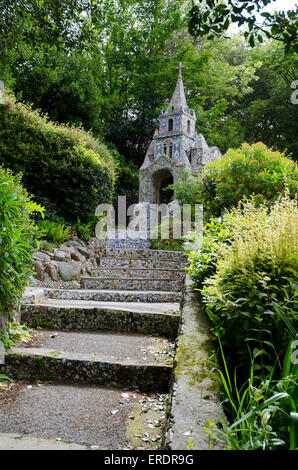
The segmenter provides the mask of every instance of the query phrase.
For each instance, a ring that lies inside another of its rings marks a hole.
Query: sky
[[[275,10],[282,11],[295,10],[296,8],[295,3],[296,5],[298,4],[298,0],[276,0],[271,3],[265,7],[263,8],[261,12],[267,12],[271,13],[275,11]],[[228,30],[228,33],[232,34],[233,33],[239,31],[239,29],[237,25],[233,24],[231,24]],[[265,18],[259,15],[254,12],[256,16],[258,23],[264,22]]]
[[[287,10],[291,10],[295,9],[295,3],[298,3],[297,1],[293,0],[276,0],[263,9],[265,10],[264,11],[272,12],[275,10],[283,11]]]

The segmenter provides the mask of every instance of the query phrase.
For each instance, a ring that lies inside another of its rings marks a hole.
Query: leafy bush
[[[90,239],[93,234],[94,237],[95,231],[95,227],[99,219],[98,217],[93,217],[88,223],[84,224],[82,224],[79,217],[78,217],[77,221],[73,226],[73,228],[76,232],[79,238],[82,240],[88,241]]]
[[[237,364],[245,367],[249,361],[248,343],[254,348],[254,353],[259,352],[260,362],[254,366],[259,368],[261,373],[271,370],[272,360],[276,359],[278,351],[280,357],[284,356],[288,344],[289,338],[282,316],[289,319],[297,328],[297,280],[298,254],[297,233],[298,219],[297,200],[292,200],[287,193],[273,204],[270,211],[264,206],[256,208],[252,200],[232,212],[234,217],[226,216],[231,224],[232,236],[229,244],[223,243],[218,248],[219,253],[216,274],[205,282],[202,292],[207,311],[214,325],[214,330],[221,339],[228,355],[228,359],[237,358]]]
[[[11,172],[0,167],[0,284],[1,288],[0,295],[0,311],[9,312],[22,296],[25,287],[32,273],[32,256],[35,246],[38,230],[30,218],[33,212],[37,211],[42,213],[43,209],[31,200],[31,198],[21,185],[19,176],[13,176]]]
[[[38,226],[40,231],[40,237],[45,240],[54,242],[55,243],[59,243],[64,241],[70,238],[71,232],[69,228],[64,226],[65,225],[61,224],[47,220],[42,220],[38,222]]]
[[[205,224],[203,228],[203,239],[196,244],[196,240],[201,235],[194,232],[188,237],[192,245],[200,244],[200,249],[196,251],[189,251],[187,270],[196,288],[202,288],[205,280],[215,274],[220,254],[220,248],[222,244],[229,244],[229,241],[232,235],[232,227],[229,219],[233,216],[226,215],[225,220],[217,219],[211,219],[209,223]],[[185,241],[186,248],[187,248],[189,241]]]
[[[139,188],[139,170],[137,166],[132,162],[127,162],[124,156],[120,155],[114,147],[111,151],[112,154],[115,159],[117,166],[117,178],[115,188],[115,195],[126,195],[130,192],[137,195]]]
[[[174,198],[181,204],[194,204],[199,203],[200,197],[200,190],[198,184],[198,179],[192,176],[187,170],[183,170],[181,174],[181,178],[175,183],[168,186],[167,188],[174,191]]]
[[[206,165],[202,174],[198,181],[200,195],[197,202],[201,202],[208,217],[217,217],[221,215],[222,209],[229,209],[237,205],[239,201],[254,194],[259,202],[263,202],[267,201],[274,202],[287,186],[292,197],[297,190],[298,180],[298,169],[294,161],[285,157],[282,153],[269,149],[262,143],[258,143],[251,145],[244,143],[239,149],[231,149],[221,158]]]
[[[75,127],[55,124],[49,121],[47,117],[21,103],[15,103],[12,98],[6,97],[4,105],[0,105],[0,163],[16,172],[21,172],[23,176],[23,184],[30,193],[50,211],[54,212],[68,222],[75,222],[79,216],[82,221],[88,221],[89,217],[93,216],[96,206],[101,203],[112,201],[115,178],[115,163],[112,155],[105,145],[99,142],[89,133]]]

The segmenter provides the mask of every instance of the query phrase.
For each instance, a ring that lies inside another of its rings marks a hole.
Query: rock
[[[77,251],[73,251],[75,252],[71,254],[71,258],[76,261],[78,261],[82,263],[85,263],[86,259],[84,255],[83,255],[79,252]]]
[[[47,255],[50,259],[51,260],[52,260],[54,256],[54,252],[52,251],[41,250],[42,253]]]
[[[86,274],[86,265],[84,262],[81,266],[81,273],[84,277]]]
[[[51,257],[47,254],[43,252],[38,251],[33,254],[33,259],[38,261],[41,262],[47,262],[51,261]]]
[[[34,265],[35,274],[34,276],[39,280],[43,281],[44,279],[45,272],[45,268],[43,264],[41,262],[37,261]]]
[[[75,248],[76,250],[78,247],[82,247],[82,245],[76,241],[71,240],[71,241],[68,242],[68,245]]]
[[[54,260],[61,261],[66,261],[71,258],[71,253],[68,251],[66,251],[58,250],[54,252]]]
[[[56,263],[55,263],[51,261],[46,263],[45,264],[45,272],[50,276],[52,280],[57,281],[59,281],[58,271]]]
[[[93,267],[92,263],[90,263],[89,261],[85,263],[85,267],[88,274],[91,274],[94,268]]]
[[[89,262],[92,264],[93,268],[93,269],[97,269],[97,263],[95,258],[93,257],[89,259]]]
[[[90,257],[90,253],[89,252],[86,248],[82,247],[77,247],[77,249],[76,247],[77,251],[87,259]]]
[[[82,263],[78,261],[71,261],[70,263],[72,266],[74,275],[73,273],[73,275],[76,279],[79,278],[80,272],[81,274],[82,267]]]
[[[74,279],[74,278],[78,278],[81,272],[82,268],[82,266],[80,262],[74,261],[70,261],[72,262],[58,262],[58,271],[60,276],[63,281],[70,281]]]
[[[73,278],[73,267],[72,269],[71,263],[65,262],[59,262],[58,265],[58,271],[59,275],[63,281],[71,281]]]

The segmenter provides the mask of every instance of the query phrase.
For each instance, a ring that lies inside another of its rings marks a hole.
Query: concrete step
[[[159,450],[165,420],[167,401],[167,395],[158,393],[141,393],[137,390],[129,391],[122,389],[91,384],[68,384],[27,381],[20,381],[10,384],[6,392],[4,388],[0,387],[0,450],[77,450],[81,449],[102,450],[136,450],[141,448],[147,450]]]
[[[100,264],[100,268],[124,268],[128,267],[133,268],[161,269],[172,270],[184,270],[184,262],[172,261],[153,259],[143,259],[119,257],[112,258],[110,257],[99,257],[98,260]]]
[[[73,300],[103,301],[112,302],[131,302],[154,303],[180,303],[182,294],[181,292],[155,291],[108,290],[92,289],[59,289],[43,288],[42,296],[46,298],[56,299]],[[33,294],[31,292],[31,296],[25,298],[32,298]],[[41,299],[41,295],[39,291],[39,299]]]
[[[183,288],[183,281],[178,279],[169,279],[171,280],[164,279],[134,278],[119,279],[111,278],[94,277],[82,276],[81,279],[81,287],[84,289],[117,290],[134,291],[136,290],[141,291],[161,291],[180,292]]]
[[[67,300],[52,300],[48,299],[37,304],[23,304],[21,308],[21,321],[31,327],[53,328],[61,330],[72,329],[92,329],[116,331],[145,334],[150,334],[156,336],[162,336],[172,339],[176,339],[180,322],[180,317],[178,313],[179,308],[179,304],[159,303],[155,304],[115,302],[106,302]]]
[[[0,367],[0,371],[14,379],[47,380],[67,382],[78,382],[93,383],[118,387],[138,388],[144,391],[165,391],[169,389],[172,368],[171,345],[167,340],[142,335],[101,332],[71,331],[58,333],[53,330],[40,331],[35,330],[33,338],[26,347],[14,347],[5,353],[5,364]]]
[[[153,250],[149,249],[114,249],[101,249],[97,251],[97,256],[100,258],[121,258],[138,259],[160,261],[174,261],[178,263],[186,263],[187,259],[187,255],[183,252],[177,251]]]
[[[184,270],[172,269],[144,268],[131,267],[115,268],[109,267],[111,268],[103,268],[97,269],[92,272],[95,277],[108,278],[116,278],[120,279],[133,278],[143,278],[156,279],[154,278],[163,279],[178,279],[183,280],[186,274]]]

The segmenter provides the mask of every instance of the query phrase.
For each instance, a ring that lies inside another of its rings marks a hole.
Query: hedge
[[[69,223],[73,223],[79,217],[81,221],[86,221],[93,216],[96,206],[101,203],[111,202],[116,178],[116,163],[111,153],[106,146],[93,137],[91,133],[80,128],[51,122],[46,115],[42,115],[38,110],[34,110],[28,105],[16,101],[8,95],[0,108],[0,164],[13,170],[13,173],[22,173],[22,181],[26,189],[34,195],[35,200],[44,205],[48,211],[52,211]]]

